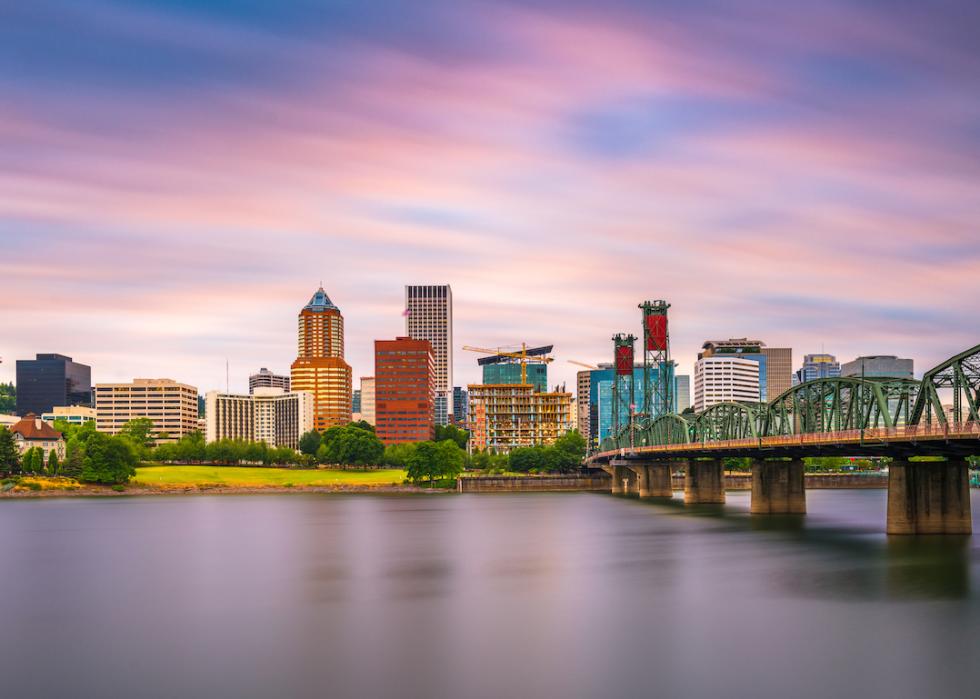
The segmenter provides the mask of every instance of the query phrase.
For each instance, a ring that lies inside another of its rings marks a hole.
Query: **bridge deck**
[[[918,455],[963,455],[980,454],[980,422],[973,421],[944,425],[924,425],[773,436],[769,437],[643,446],[605,451],[594,454],[586,462],[589,467],[598,468],[613,458],[647,457],[682,458],[737,456],[756,456],[763,458],[798,455],[802,452],[808,452],[812,455],[845,451],[852,455],[876,455],[895,456]]]

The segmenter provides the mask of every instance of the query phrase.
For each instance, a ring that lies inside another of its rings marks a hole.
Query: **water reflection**
[[[748,493],[730,493],[727,505],[686,507],[681,500],[650,501],[589,494],[397,497],[278,496],[0,502],[0,668],[4,696],[464,697],[810,696],[968,696],[980,681],[980,670],[968,654],[980,644],[980,595],[976,592],[980,541],[964,538],[884,536],[885,498],[881,491],[808,492],[808,516],[750,517]]]

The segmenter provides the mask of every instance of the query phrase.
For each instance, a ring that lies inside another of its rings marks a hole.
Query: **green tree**
[[[153,435],[154,424],[151,418],[137,418],[126,423],[121,429],[119,434],[128,438],[141,453],[145,453],[145,450],[154,446]]]
[[[56,449],[52,449],[49,454],[47,465],[47,474],[50,476],[55,476],[59,475],[60,465]]]
[[[305,433],[300,437],[299,444],[299,449],[301,453],[312,456],[316,456],[322,441],[320,433],[314,430],[312,430]]]
[[[4,427],[0,427],[0,471],[11,474],[20,472],[21,468],[21,460],[20,455],[13,437],[13,433]]]
[[[94,419],[80,424],[76,423],[71,423],[63,419],[56,419],[53,424],[54,429],[62,433],[63,437],[66,441],[77,435],[94,432],[96,427]]]
[[[365,430],[351,424],[331,434],[329,440],[325,440],[325,448],[324,453],[327,463],[358,465],[373,465],[382,463],[384,452],[384,445],[374,432]]]
[[[572,430],[558,438],[554,445],[555,455],[554,459],[557,465],[556,469],[562,472],[580,468],[586,453],[586,440],[578,430]]]
[[[16,389],[14,383],[2,383],[0,386],[0,413],[8,414],[13,413],[16,409]]]
[[[464,463],[464,453],[455,442],[449,440],[441,442],[423,442],[417,443],[407,462],[408,477],[417,484],[427,479],[430,485],[436,480],[454,478],[462,472]]]
[[[406,469],[408,460],[414,452],[416,447],[416,443],[403,443],[401,444],[392,444],[385,447],[382,463],[393,468]]]
[[[449,440],[454,441],[461,449],[465,449],[469,438],[469,432],[454,425],[436,425],[435,430],[434,441],[439,442]]]
[[[60,469],[62,474],[74,478],[78,478],[81,474],[83,466],[85,441],[80,436],[76,435],[67,441],[66,448],[65,459]]]
[[[207,457],[206,450],[206,445],[204,436],[199,430],[195,430],[182,437],[175,443],[174,456],[176,461],[188,463],[205,461]]]
[[[361,420],[349,423],[349,426],[353,426],[358,428],[364,430],[374,433],[376,432],[375,426],[365,420]]]
[[[101,433],[95,433],[88,438],[84,448],[84,454],[80,480],[87,482],[107,484],[120,484],[128,482],[135,473],[135,468],[138,462],[138,456],[132,443],[129,439],[118,436],[114,437]]]
[[[516,472],[527,472],[534,468],[538,468],[540,461],[540,447],[519,447],[510,451],[509,456],[509,469]]]

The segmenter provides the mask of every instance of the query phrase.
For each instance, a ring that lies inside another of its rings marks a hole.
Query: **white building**
[[[699,413],[715,404],[725,402],[758,402],[760,398],[759,363],[752,360],[729,355],[715,356],[699,358],[695,364],[694,379],[694,410]]]
[[[360,419],[365,421],[372,425],[376,425],[376,408],[375,377],[362,377],[360,381],[361,399],[361,404]]]
[[[69,424],[76,425],[80,425],[90,422],[95,422],[97,415],[95,409],[90,407],[74,405],[76,406],[54,406],[51,412],[42,414],[41,419],[52,424],[57,420],[61,420]]]
[[[435,419],[437,425],[448,425],[448,416],[453,414],[453,376],[452,293],[449,285],[422,285],[414,286],[406,285],[405,290],[405,301],[406,335],[414,339],[424,339],[429,341],[432,347],[435,363],[436,414]]]
[[[234,439],[258,442],[265,442],[268,446],[298,449],[300,436],[313,429],[313,400],[311,394],[303,391],[286,393],[282,388],[259,387],[250,395],[229,394],[211,391],[206,394],[205,438],[208,443],[223,439]]]
[[[271,387],[280,388],[285,392],[289,392],[291,388],[291,377],[287,375],[280,375],[275,373],[264,367],[263,367],[256,373],[249,376],[249,393],[254,393],[255,389]]]

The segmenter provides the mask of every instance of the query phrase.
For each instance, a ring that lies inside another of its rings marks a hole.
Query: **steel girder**
[[[691,441],[696,442],[737,439],[758,438],[763,434],[761,430],[764,414],[765,404],[752,404],[733,402],[724,402],[713,405],[696,416],[692,424]]]
[[[663,445],[689,443],[691,427],[686,419],[676,414],[667,414],[650,421],[645,421],[637,430],[635,434],[635,445],[640,446],[658,446]]]
[[[924,374],[920,391],[910,417],[911,424],[931,424],[935,421],[944,427],[949,423],[939,395],[939,389],[952,389],[952,417],[954,422],[975,421],[980,420],[980,344],[972,348],[952,357]]]
[[[877,427],[889,427],[910,423],[909,410],[919,391],[919,382],[908,379],[863,379],[855,377],[835,377],[814,380],[795,386],[771,401],[767,407],[763,436],[770,436],[863,429]]]

